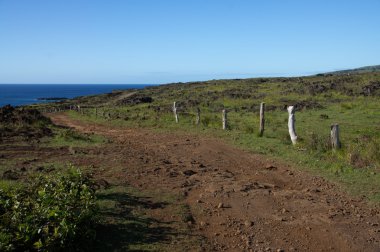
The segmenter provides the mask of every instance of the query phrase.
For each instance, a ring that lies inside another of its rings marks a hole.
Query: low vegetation
[[[67,174],[57,174],[53,176],[39,176],[29,181],[16,189],[0,190],[0,251],[28,251],[32,250],[45,251],[71,249],[69,250],[79,249],[84,245],[95,238],[94,226],[97,214],[97,209],[95,201],[95,192],[92,188],[91,183],[88,177],[83,175],[81,171],[73,169]]]

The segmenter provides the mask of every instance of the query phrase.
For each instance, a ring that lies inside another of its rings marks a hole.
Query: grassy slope
[[[132,91],[110,95],[87,97],[70,102],[86,107],[98,107],[98,114],[96,118],[94,108],[85,109],[85,116],[72,111],[71,116],[95,122],[131,127],[148,127],[158,130],[171,131],[176,130],[216,136],[248,150],[291,162],[299,167],[339,182],[354,194],[365,195],[376,201],[380,201],[380,193],[378,186],[380,179],[379,169],[380,165],[380,110],[380,90],[372,90],[370,97],[363,94],[364,87],[380,81],[380,73],[366,73],[347,76],[316,76],[296,78],[262,78],[235,80],[218,80],[181,84],[171,84],[135,91],[137,96],[148,96],[153,98],[153,102],[123,105],[118,97]],[[295,148],[291,145],[287,131],[287,114],[285,106],[297,104],[298,108],[296,115],[296,129],[301,141]],[[340,123],[343,149],[334,153],[329,149],[328,142],[331,123]],[[257,136],[259,121],[258,114],[260,102],[265,102],[267,107],[266,116],[266,130],[263,138]],[[224,107],[228,109],[230,130],[225,132],[221,130],[221,111]],[[171,109],[173,101],[177,101],[180,112],[180,124],[175,124]],[[194,126],[196,107],[201,108],[201,126]]]
[[[375,72],[379,72],[380,70],[380,65],[376,65],[374,66],[369,66],[352,69],[337,71],[326,73],[329,74],[337,75],[350,74],[366,73]]]

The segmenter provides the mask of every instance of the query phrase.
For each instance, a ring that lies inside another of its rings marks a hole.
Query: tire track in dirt
[[[130,164],[120,177],[141,190],[157,188],[184,195],[185,201],[190,207],[194,221],[188,221],[194,233],[204,235],[212,246],[202,250],[230,251],[380,251],[380,217],[379,208],[370,208],[364,200],[348,196],[335,185],[328,182],[322,178],[298,171],[287,165],[269,160],[267,157],[246,152],[228,145],[217,139],[199,137],[194,135],[157,133],[143,129],[126,129],[94,124],[72,119],[64,114],[53,114],[49,116],[55,124],[67,126],[86,133],[94,133],[110,137],[121,146],[118,151],[117,162]]]

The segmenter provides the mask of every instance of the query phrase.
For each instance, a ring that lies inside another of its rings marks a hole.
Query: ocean
[[[140,89],[149,86],[153,86],[150,84],[0,84],[0,107],[8,104],[15,106],[25,105],[39,103],[50,102],[48,101],[38,100],[38,98],[48,98],[57,97],[72,98],[80,96],[100,94],[105,93],[109,93],[115,90]]]

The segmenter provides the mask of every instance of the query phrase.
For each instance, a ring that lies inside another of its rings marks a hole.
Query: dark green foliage
[[[0,138],[6,138],[23,137],[27,139],[36,139],[52,135],[52,132],[49,127],[51,125],[51,121],[40,113],[37,109],[15,108],[9,105],[8,105],[0,108]]]
[[[19,189],[6,191],[0,189],[0,251],[24,251],[28,250],[57,251],[67,249],[73,250],[78,249],[85,243],[94,238],[94,229],[92,226],[95,221],[97,210],[94,193],[89,178],[85,176],[78,170],[73,170],[66,175],[46,176],[41,176],[31,181],[23,187]]]

